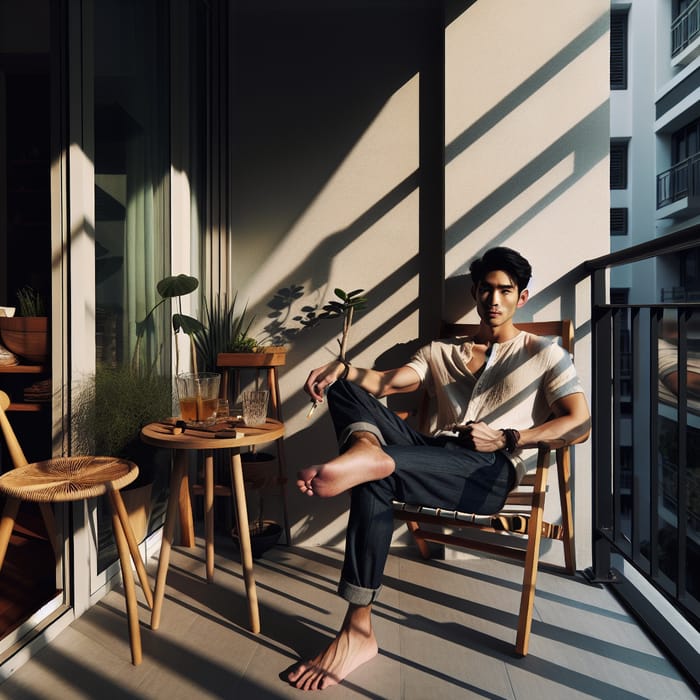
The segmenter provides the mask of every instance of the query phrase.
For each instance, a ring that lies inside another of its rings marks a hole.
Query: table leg
[[[204,506],[205,528],[206,570],[207,581],[212,581],[214,577],[214,477],[213,452],[209,450],[205,453],[204,490]]]
[[[113,532],[120,560],[126,605],[132,661],[133,665],[139,665],[142,661],[142,651],[138,613],[138,607],[129,551],[126,533],[130,528],[127,521],[126,529],[123,525],[118,514],[117,499],[121,502],[121,497],[116,491],[109,491],[112,508],[112,520]],[[120,506],[124,507],[122,501]]]
[[[151,621],[151,627],[154,631],[159,627],[161,613],[165,590],[165,585],[169,563],[179,505],[179,496],[182,483],[186,475],[187,463],[186,452],[178,450],[175,456],[173,469],[171,474],[170,485],[165,524],[158,564]]]
[[[187,456],[186,450],[177,450],[175,454],[175,460],[181,460],[185,463],[183,467],[183,477],[180,483],[179,490],[180,535],[180,546],[195,547],[194,525],[189,483]]]
[[[112,506],[120,521],[122,526],[131,557],[134,563],[145,598],[149,608],[153,609],[153,595],[148,580],[146,569],[140,553],[136,539],[131,526],[121,493],[118,491],[112,491],[110,495]]]
[[[253,569],[253,563],[245,492],[241,459],[239,449],[233,449],[231,460],[231,472],[234,495],[236,505],[238,533],[241,552],[241,559],[249,611],[250,627],[252,632],[256,634],[260,632],[260,622],[256,588]]]

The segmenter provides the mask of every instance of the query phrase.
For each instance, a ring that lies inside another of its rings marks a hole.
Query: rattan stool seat
[[[0,492],[18,499],[37,502],[59,502],[80,500],[105,494],[109,489],[118,490],[134,481],[138,475],[138,467],[133,463],[126,460],[111,457],[79,456],[77,457],[62,457],[38,462],[17,468],[0,476]]]

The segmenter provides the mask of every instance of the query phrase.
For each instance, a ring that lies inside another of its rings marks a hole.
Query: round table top
[[[176,419],[172,419],[148,424],[141,429],[141,438],[143,442],[152,446],[179,449],[208,450],[230,448],[236,448],[261,444],[273,441],[284,435],[284,423],[267,417],[265,425],[255,426],[245,426],[242,421],[230,420],[216,424],[210,428],[200,429],[185,427],[184,432],[176,432]]]
[[[21,500],[41,502],[73,501],[102,495],[109,490],[118,490],[134,481],[137,477],[139,472],[137,465],[127,460],[113,457],[89,456],[57,457],[16,468],[0,476],[0,492]]]

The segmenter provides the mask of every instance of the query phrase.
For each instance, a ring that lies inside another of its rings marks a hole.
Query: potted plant
[[[140,439],[140,431],[144,425],[171,415],[173,402],[171,379],[151,372],[141,372],[128,365],[114,367],[98,366],[94,375],[83,382],[76,399],[72,413],[73,425],[73,453],[78,454],[92,454],[120,457],[135,462],[139,468],[139,477],[122,492],[138,541],[147,535],[149,521],[163,513],[151,513],[152,502],[164,503],[168,480],[167,454],[145,445]],[[154,500],[153,489],[157,492]],[[109,509],[103,509],[106,515]]]
[[[31,364],[44,364],[48,358],[48,318],[44,301],[42,295],[36,290],[26,285],[16,293],[19,303],[18,314],[12,317],[0,316],[0,337],[5,347],[13,353]]]

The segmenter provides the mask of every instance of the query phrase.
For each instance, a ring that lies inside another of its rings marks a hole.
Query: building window
[[[628,140],[613,140],[610,144],[610,189],[614,190],[627,189],[628,155]]]
[[[610,90],[627,90],[627,40],[628,12],[626,11],[612,11],[610,17]]]
[[[610,235],[615,236],[624,235],[628,235],[628,208],[624,207],[610,208]]]

